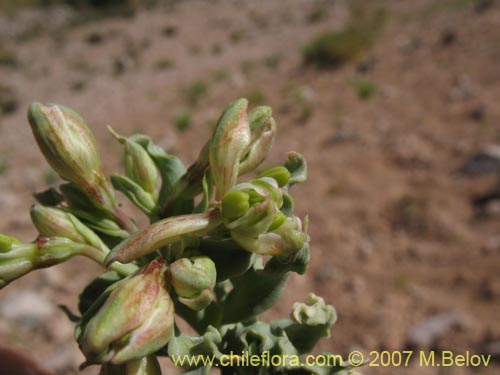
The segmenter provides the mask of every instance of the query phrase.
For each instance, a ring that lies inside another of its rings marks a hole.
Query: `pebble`
[[[429,348],[433,347],[437,340],[441,339],[443,337],[453,329],[463,325],[465,320],[463,314],[455,311],[451,311],[449,312],[445,312],[430,316],[419,322],[409,329],[407,337],[407,343],[411,346],[422,348]]]
[[[0,306],[0,316],[2,318],[18,324],[31,327],[39,325],[51,318],[55,311],[56,307],[44,296],[32,291],[20,291],[18,292],[4,297]]]

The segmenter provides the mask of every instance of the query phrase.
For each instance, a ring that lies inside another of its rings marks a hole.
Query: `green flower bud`
[[[277,131],[277,127],[273,118],[271,117],[272,111],[270,107],[263,106],[257,107],[248,114],[251,132],[251,139],[250,143],[240,159],[239,171],[239,175],[243,175],[254,170],[267,156],[274,142]]]
[[[179,297],[180,302],[195,310],[202,310],[211,303],[213,299],[213,295],[212,291],[215,286],[217,274],[214,262],[209,258],[205,256],[198,256],[196,257],[179,259],[170,265],[169,270],[172,285]]]
[[[335,322],[337,317],[335,310],[332,306],[325,303],[324,299],[311,292],[308,297],[307,303],[303,303],[295,302],[292,308],[291,318],[294,322],[305,325],[312,326],[325,326],[329,329]]]
[[[277,166],[263,172],[258,176],[259,178],[264,177],[269,177],[275,179],[278,184],[278,186],[283,187],[287,184],[291,176],[290,172],[285,167],[281,166]]]
[[[31,218],[33,223],[41,235],[45,237],[64,237],[79,243],[86,243],[92,246],[105,251],[108,251],[107,247],[93,231],[85,225],[76,217],[70,213],[58,208],[51,207],[47,207],[40,205],[32,205],[30,212]]]
[[[153,354],[149,356],[127,362],[121,365],[115,365],[108,363],[102,365],[99,375],[161,375],[161,369],[157,359]]]
[[[231,235],[234,241],[238,243],[243,248],[248,251],[263,255],[277,255],[281,254],[288,255],[297,253],[309,243],[309,238],[306,232],[305,226],[298,217],[289,217],[280,225],[272,231],[267,232],[254,237],[249,236],[237,231],[232,231]]]
[[[108,265],[114,261],[118,261],[122,263],[128,263],[144,255],[146,255],[164,246],[175,242],[181,239],[183,235],[190,234],[201,236],[208,231],[216,227],[221,223],[220,213],[217,209],[201,214],[194,214],[177,216],[158,221],[144,229],[133,234],[127,239],[118,244],[111,252],[105,260]]]
[[[222,216],[227,219],[236,219],[242,216],[246,213],[250,207],[249,198],[250,198],[249,194],[241,191],[232,191],[225,195],[222,200],[221,205],[222,212]]]
[[[104,174],[97,150],[94,136],[82,118],[75,112],[69,108],[54,104],[45,105],[38,103],[33,103],[28,110],[28,117],[30,125],[38,145],[49,164],[62,178],[77,184],[93,203],[98,207],[112,213],[116,204],[114,191],[109,180]]]
[[[10,250],[11,249],[13,245],[17,244],[21,243],[20,242],[17,238],[0,233],[0,253],[6,252]]]
[[[285,214],[283,212],[279,211],[276,215],[272,224],[269,229],[269,231],[273,231],[278,228],[284,223],[286,222],[287,218]]]
[[[215,199],[219,200],[235,185],[238,177],[240,159],[250,143],[251,136],[247,113],[248,100],[244,99],[239,99],[231,104],[223,113],[214,132],[211,142],[209,152],[209,159],[213,178],[216,189]]]
[[[232,191],[225,196],[222,201],[222,211],[224,216],[224,206],[229,207],[242,216],[235,214],[233,218],[226,214],[225,217],[225,224],[227,228],[231,230],[231,233],[235,232],[247,237],[256,237],[262,233],[266,233],[274,222],[276,217],[283,202],[281,193],[275,180],[267,177],[265,177],[246,183],[242,183],[235,186]],[[250,207],[243,212],[243,208],[246,208],[246,203]],[[246,195],[248,198],[245,204]],[[241,206],[238,211],[237,206]]]
[[[83,250],[81,245],[64,238],[49,238],[41,237],[34,243],[13,243],[8,251],[0,252],[0,288],[2,288],[12,281],[22,276],[35,269],[48,267],[65,261],[75,255],[81,254]]]
[[[168,343],[174,328],[174,312],[173,303],[168,292],[166,284],[166,263],[158,258],[130,277],[119,282],[104,303],[86,325],[80,338],[80,347],[90,362],[120,364],[146,356],[155,352]]]
[[[110,126],[108,129],[115,139],[116,139],[125,146],[124,160],[125,168],[125,175],[140,186],[153,197],[155,202],[158,198],[159,190],[159,186],[158,186],[160,174],[153,160],[146,150],[141,145],[134,141],[132,136],[128,138],[118,135]]]

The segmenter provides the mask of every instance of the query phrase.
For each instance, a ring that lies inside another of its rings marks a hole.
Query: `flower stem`
[[[81,254],[101,265],[104,267],[104,261],[107,254],[101,250],[91,246],[83,245],[82,247]],[[134,264],[125,264],[117,262],[113,262],[109,268],[115,271],[124,276],[127,276],[135,272],[139,268]]]

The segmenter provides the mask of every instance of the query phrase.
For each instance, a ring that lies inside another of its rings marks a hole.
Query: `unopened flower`
[[[114,364],[120,364],[146,356],[153,353],[168,343],[174,328],[174,310],[173,303],[168,292],[166,282],[166,263],[158,258],[127,279],[120,281],[104,303],[83,329],[80,339],[81,348],[90,362],[110,362]]]
[[[101,250],[108,251],[107,247],[97,235],[89,228],[85,225],[76,217],[70,213],[58,208],[52,207],[47,207],[40,205],[32,205],[30,212],[32,221],[40,234],[45,237],[63,237],[79,243],[86,243]]]
[[[248,100],[244,99],[239,99],[228,106],[222,115],[212,137],[209,152],[209,159],[213,178],[216,189],[216,199],[220,200],[236,183],[239,172],[239,164],[244,152],[250,143],[251,139],[250,129],[247,112]]]
[[[307,245],[309,239],[302,221],[297,217],[290,217],[285,219],[283,223],[276,228],[271,227],[269,231],[261,234],[255,237],[246,236],[237,232],[232,233],[233,239],[246,250],[262,255],[280,255],[278,254],[288,255],[297,253]]]
[[[230,230],[231,236],[238,244],[248,251],[263,255],[294,254],[301,250],[307,243],[309,239],[305,226],[298,217],[292,216],[288,217],[280,210],[283,204],[283,190],[279,185],[286,185],[290,177],[290,173],[283,167],[275,167],[263,173],[264,177],[259,178],[246,183],[242,183],[233,187],[232,191],[225,195],[220,203],[225,226]]]
[[[250,111],[248,115],[249,120],[251,137],[250,142],[241,157],[238,171],[239,175],[243,175],[254,170],[266,157],[270,150],[274,142],[276,136],[277,130],[276,124],[274,120],[271,116],[272,112],[271,108],[266,106],[259,106]]]
[[[144,189],[144,191],[151,195],[154,201],[158,200],[159,189],[158,184],[160,176],[158,169],[153,160],[146,150],[138,143],[134,141],[133,137],[124,137],[119,135],[110,127],[107,128],[111,133],[125,148],[124,155],[125,175]]]
[[[220,214],[217,209],[201,214],[194,214],[177,216],[158,221],[144,229],[133,234],[127,239],[123,241],[114,248],[106,259],[106,264],[110,264],[114,261],[118,261],[124,263],[130,262],[144,255],[149,254],[163,246],[173,243],[181,239],[183,235],[190,234],[201,235],[209,230],[218,226],[221,222]]]
[[[213,298],[213,289],[215,285],[217,276],[214,262],[209,258],[205,256],[198,256],[190,258],[182,258],[172,263],[169,267],[170,280],[176,292],[179,297],[179,301],[194,310],[202,310],[212,302]]]
[[[38,145],[49,164],[63,179],[75,183],[88,197],[96,206],[112,213],[116,204],[116,200],[113,188],[109,180],[104,174],[97,150],[95,139],[82,117],[68,107],[54,104],[45,105],[40,103],[33,103],[28,110],[28,117],[30,125]]]

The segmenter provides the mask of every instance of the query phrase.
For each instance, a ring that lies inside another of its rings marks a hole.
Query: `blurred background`
[[[30,242],[36,236],[27,213],[34,200],[31,194],[60,182],[39,153],[24,115],[31,101],[64,103],[82,114],[95,134],[108,172],[120,167],[121,147],[105,130],[108,124],[121,133],[143,132],[188,164],[194,161],[226,104],[245,95],[253,105],[269,104],[273,109],[280,133],[265,167],[283,162],[289,149],[305,154],[309,164],[309,181],[293,188],[299,215],[309,214],[313,259],[307,276],[294,276],[281,302],[266,317],[287,316],[295,300],[303,301],[311,290],[335,306],[339,317],[330,338],[323,340],[318,350],[344,354],[352,350],[447,350],[494,355],[488,368],[420,368],[415,360],[408,368],[363,368],[364,374],[500,374],[500,191],[499,186],[500,146],[500,2],[492,0],[440,0],[334,1],[308,0],[196,1],[0,0],[0,230]],[[75,374],[83,359],[73,338],[73,326],[56,304],[65,304],[75,311],[78,293],[100,270],[88,260],[79,257],[57,267],[35,272],[0,291],[0,341],[28,353],[57,374]],[[86,369],[83,374],[97,374],[97,367]]]

